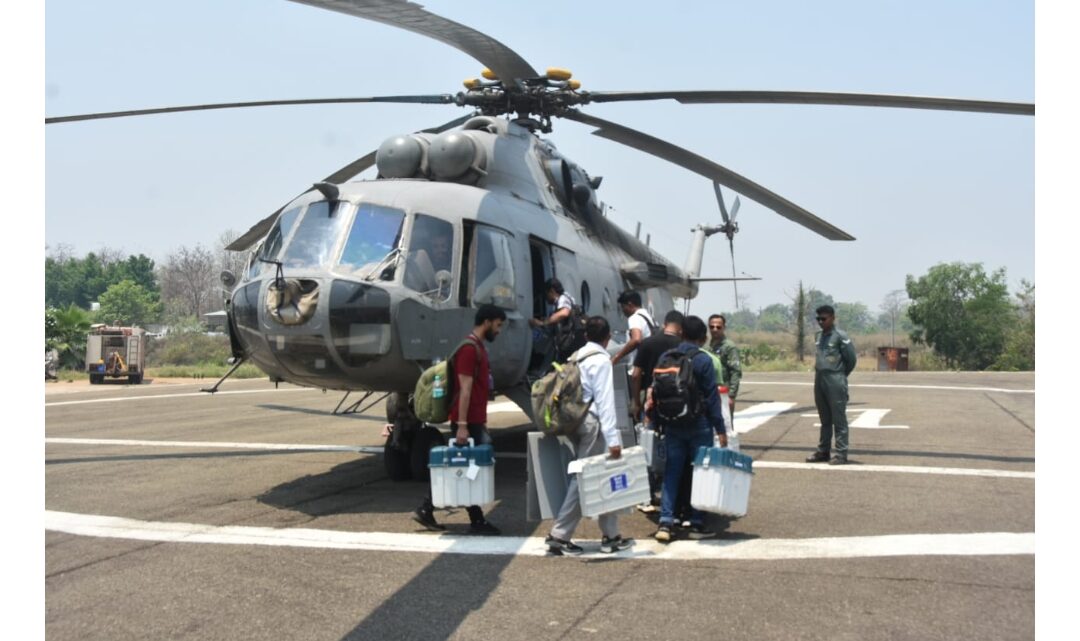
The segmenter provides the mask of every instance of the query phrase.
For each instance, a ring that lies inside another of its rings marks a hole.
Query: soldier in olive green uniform
[[[710,350],[721,359],[723,373],[718,379],[719,384],[726,385],[729,391],[729,407],[731,416],[734,417],[734,406],[742,374],[738,348],[730,338],[726,337],[726,319],[723,315],[715,314],[709,317],[708,324],[710,335]]]
[[[848,376],[857,363],[854,346],[846,333],[835,327],[835,312],[832,306],[824,305],[816,309],[816,318],[821,327],[816,339],[815,401],[821,424],[819,441],[816,452],[807,458],[807,462],[828,462],[832,465],[846,464],[848,451],[848,426],[846,414],[846,407],[848,400]],[[835,451],[830,460],[830,447],[835,434]]]

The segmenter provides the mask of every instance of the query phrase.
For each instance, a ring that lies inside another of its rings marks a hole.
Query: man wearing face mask
[[[466,343],[454,354],[452,366],[457,380],[453,388],[449,418],[453,437],[457,445],[466,446],[470,437],[475,445],[491,444],[492,440],[486,426],[487,414],[486,410],[491,382],[490,365],[484,341],[493,342],[500,332],[506,319],[505,311],[493,305],[485,304],[477,310],[472,331],[466,338]],[[470,534],[497,535],[501,531],[485,519],[481,507],[473,505],[467,508],[470,519]],[[430,489],[422,504],[414,511],[413,519],[429,530],[442,530],[446,528],[435,521]]]

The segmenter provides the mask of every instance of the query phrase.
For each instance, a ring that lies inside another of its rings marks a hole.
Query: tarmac
[[[486,511],[502,537],[468,537],[465,510],[437,511],[448,532],[427,533],[409,518],[425,491],[424,483],[388,481],[381,456],[384,413],[380,403],[359,414],[333,415],[343,394],[256,381],[227,381],[214,396],[198,391],[214,381],[186,383],[155,381],[140,386],[49,383],[45,386],[45,634],[48,639],[655,639],[1033,639],[1035,623],[1035,378],[1033,373],[855,373],[850,378],[851,464],[841,467],[803,463],[818,439],[811,374],[747,374],[734,418],[744,453],[753,456],[755,472],[747,517],[711,520],[722,536],[712,541],[679,541],[665,547],[650,539],[656,523],[637,511],[621,520],[622,533],[638,540],[634,549],[615,555],[600,555],[596,522],[585,519],[574,538],[588,550],[584,557],[544,557],[542,541],[551,523],[525,520],[525,417],[500,396],[488,416],[496,448],[496,502]]]

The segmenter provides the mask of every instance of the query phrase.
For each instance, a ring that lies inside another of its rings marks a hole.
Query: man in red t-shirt
[[[457,379],[454,385],[449,418],[452,436],[458,445],[467,445],[469,437],[473,439],[475,445],[491,444],[492,440],[486,428],[487,406],[491,381],[489,358],[483,341],[492,342],[498,336],[506,319],[505,311],[493,305],[483,305],[477,310],[472,331],[466,338],[466,344],[457,350],[451,365]],[[473,505],[467,508],[470,519],[470,533],[476,534],[497,535],[501,531],[485,519],[481,507]],[[445,528],[434,519],[430,489],[422,504],[414,511],[413,519],[430,530],[441,530]]]

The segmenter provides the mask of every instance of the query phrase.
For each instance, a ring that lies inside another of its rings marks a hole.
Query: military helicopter
[[[387,417],[396,425],[387,440],[385,461],[392,479],[420,475],[427,449],[442,437],[410,416],[407,398],[423,368],[447,354],[470,327],[476,306],[490,302],[506,310],[508,321],[501,336],[490,346],[494,387],[529,413],[527,374],[535,345],[530,318],[545,315],[544,282],[556,276],[587,313],[605,315],[617,331],[627,326],[614,301],[623,289],[637,290],[654,313],[671,309],[675,298],[694,299],[702,282],[740,279],[701,277],[705,239],[720,232],[727,237],[733,258],[738,200],[729,213],[720,189],[726,187],[831,240],[855,240],[851,235],[770,190],[709,159],[645,133],[588,114],[581,109],[593,103],[671,100],[684,104],[774,103],[889,107],[1034,115],[1034,104],[877,94],[774,91],[584,91],[568,69],[547,68],[542,74],[498,40],[403,0],[294,0],[301,3],[413,31],[465,52],[487,68],[457,93],[206,104],[46,118],[46,124],[188,111],[297,104],[384,103],[447,105],[468,109],[469,114],[415,133],[391,136],[378,148],[329,175],[260,221],[226,248],[250,253],[242,274],[225,273],[229,333],[235,362],[252,361],[274,380],[339,391],[390,394]],[[678,266],[611,221],[597,193],[603,181],[567,157],[546,137],[560,118],[594,128],[594,134],[674,163],[713,182],[724,224],[696,226],[685,263]],[[372,166],[378,171],[374,180],[349,180]]]

